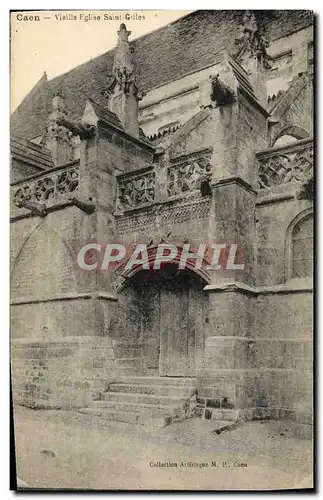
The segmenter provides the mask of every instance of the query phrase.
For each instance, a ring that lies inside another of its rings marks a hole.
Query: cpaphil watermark
[[[129,271],[135,268],[137,269],[158,271],[164,266],[170,264],[177,265],[179,270],[183,270],[189,268],[212,270],[243,270],[242,253],[237,244],[214,243],[210,244],[199,244],[196,248],[187,243],[180,245],[173,243],[161,243],[155,246],[148,246],[144,243],[139,243],[132,245],[126,245],[119,243],[109,243],[104,245],[94,242],[90,242],[81,247],[77,255],[77,264],[79,268],[85,271],[100,271],[104,272],[117,269],[121,265],[125,271]]]

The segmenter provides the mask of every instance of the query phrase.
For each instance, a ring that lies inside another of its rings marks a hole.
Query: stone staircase
[[[198,404],[196,384],[196,379],[192,378],[166,377],[149,377],[139,376],[137,377],[122,377],[116,382],[110,383],[107,390],[102,389],[96,392],[95,399],[85,408],[78,409],[80,413],[94,415],[106,420],[144,425],[154,427],[164,427],[172,423],[194,417],[208,418],[218,421],[217,428],[226,428],[236,423],[238,415],[236,410],[212,409],[211,414]]]

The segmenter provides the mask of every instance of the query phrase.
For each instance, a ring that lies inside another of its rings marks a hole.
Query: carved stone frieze
[[[19,189],[15,190],[13,198],[14,200],[14,204],[19,207],[23,205],[21,204],[32,199],[32,190],[30,185],[27,184],[22,186]]]
[[[46,172],[43,176],[25,182],[14,188],[13,200],[15,205],[18,207],[24,207],[26,202],[45,202],[47,206],[51,206],[68,199],[68,195],[77,191],[79,183],[79,172],[77,164],[70,167],[65,167],[64,170],[57,170],[51,173]]]
[[[200,189],[201,183],[209,178],[211,174],[211,160],[209,155],[190,159],[178,164],[172,165],[168,168],[167,175],[167,192],[169,197],[185,194]]]
[[[146,173],[130,176],[126,176],[118,180],[118,211],[127,209],[136,208],[154,202],[155,192],[155,172],[150,172]]]
[[[206,199],[201,199],[197,201],[188,203],[183,203],[175,205],[172,203],[167,203],[160,205],[156,205],[148,208],[146,207],[134,214],[126,214],[116,217],[116,230],[117,234],[121,234],[130,233],[135,231],[154,232],[159,228],[160,230],[163,228],[168,231],[174,224],[192,220],[199,220],[208,218],[210,206],[210,198]]]
[[[47,200],[53,197],[54,193],[55,186],[54,181],[51,177],[46,177],[44,178],[39,180],[36,184],[34,192],[35,198],[38,201],[42,201]]]
[[[78,187],[79,179],[78,170],[74,169],[64,171],[58,174],[56,180],[56,185],[58,192],[62,194],[74,192],[77,187]]]
[[[288,152],[288,148],[282,152],[277,152],[260,159],[260,163],[258,172],[259,184],[260,188],[264,188],[291,182],[296,181],[303,181],[310,175],[313,169],[313,146],[296,151],[292,149]]]

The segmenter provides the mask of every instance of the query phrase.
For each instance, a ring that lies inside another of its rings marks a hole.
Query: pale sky
[[[11,110],[14,110],[46,71],[49,80],[115,47],[117,38],[117,32],[121,22],[125,22],[127,29],[131,31],[130,40],[132,40],[157,29],[187,14],[192,11],[176,10],[155,11],[153,10],[137,11],[45,11],[11,12]],[[104,19],[104,13],[108,16],[131,16],[130,20]],[[41,20],[19,20],[23,15],[32,16],[39,16]],[[100,20],[89,19],[86,23],[85,16],[90,14],[94,16],[100,16]],[[58,13],[70,19],[56,19]],[[71,19],[71,16],[76,16],[77,20]],[[139,20],[139,16],[145,17]]]

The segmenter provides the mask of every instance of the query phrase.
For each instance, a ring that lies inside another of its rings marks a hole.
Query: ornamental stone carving
[[[126,25],[122,23],[118,32],[118,41],[114,56],[114,61],[112,70],[112,74],[108,78],[108,84],[102,93],[108,98],[108,109],[117,115],[121,122],[126,132],[136,137],[140,136],[138,117],[138,102],[143,98],[143,94],[138,87],[134,71],[134,67],[132,59],[132,55],[133,51],[128,39],[131,32],[127,30]]]
[[[42,201],[47,200],[53,197],[55,188],[54,181],[51,177],[45,177],[37,182],[35,188],[34,192],[35,198],[38,201]]]
[[[183,163],[170,166],[167,173],[167,191],[169,197],[181,195],[200,189],[201,183],[209,178],[211,174],[211,164],[210,157],[202,156],[202,157],[190,159]]]
[[[58,175],[56,179],[56,185],[58,192],[62,194],[74,192],[75,190],[78,186],[79,181],[78,170],[74,169],[66,171],[64,171],[59,174]]]
[[[65,168],[64,171],[58,171],[52,172],[49,176],[48,172],[41,177],[20,184],[14,191],[13,198],[14,204],[18,207],[26,206],[26,202],[45,202],[47,206],[59,203],[68,199],[68,195],[77,191],[79,183],[79,175],[78,166],[72,166],[74,167]]]
[[[231,88],[224,84],[224,82],[219,78],[219,74],[214,76],[210,75],[211,85],[212,86],[211,99],[214,102],[219,106],[223,106],[225,105],[232,104],[235,100],[235,96],[234,92]]]
[[[286,150],[280,153],[274,153],[267,157],[261,158],[258,172],[260,188],[264,188],[291,182],[296,181],[304,181],[309,175],[310,177],[313,167],[313,147],[312,146],[297,151],[293,150],[290,151]]]
[[[118,210],[130,209],[139,207],[143,205],[154,203],[155,191],[155,173],[152,172],[142,174],[129,177],[127,176],[119,179],[118,184]]]
[[[72,160],[74,155],[74,146],[73,133],[61,123],[67,115],[67,113],[64,101],[61,95],[57,95],[53,98],[52,105],[52,111],[49,115],[45,129],[41,139],[40,144],[47,147],[51,151],[53,160],[55,165],[62,165]]]
[[[32,191],[30,185],[27,184],[16,190],[14,193],[13,200],[14,198],[14,204],[19,207],[22,206],[23,202],[30,201],[32,197]]]
[[[163,229],[168,232],[171,227],[175,224],[193,220],[200,220],[207,219],[209,215],[210,205],[210,198],[176,205],[167,203],[160,206],[154,205],[148,208],[146,207],[137,213],[129,214],[116,217],[116,233],[123,234],[140,231],[147,233],[155,234],[157,225],[161,233]]]
[[[259,24],[253,11],[245,11],[243,18],[243,31],[240,37],[235,39],[235,43],[237,48],[233,56],[241,63],[245,55],[256,59],[263,65],[265,69],[271,69],[270,58],[266,51],[269,44],[264,35],[264,32],[262,28]]]

